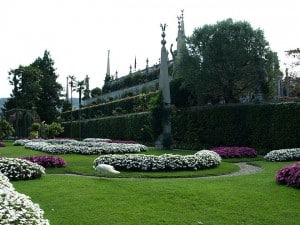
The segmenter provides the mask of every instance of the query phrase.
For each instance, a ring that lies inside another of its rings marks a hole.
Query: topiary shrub
[[[6,176],[11,180],[22,180],[33,179],[38,178],[42,176],[42,174],[45,174],[45,168],[35,163],[29,162],[30,161],[14,158],[8,158],[2,157],[4,158],[0,158],[0,173],[2,173]]]
[[[104,155],[99,157],[95,159],[93,163],[93,167],[96,168],[100,164],[108,164],[113,166],[117,169],[125,170],[142,171],[162,171],[185,170],[197,170],[207,168],[211,168],[215,167],[221,163],[221,159],[219,155],[214,152],[207,150],[201,150],[193,155],[189,155],[181,156],[183,155],[164,154],[159,156],[153,155],[135,154],[113,155]]]
[[[20,158],[34,163],[36,163],[44,167],[45,168],[57,168],[66,167],[67,164],[65,160],[59,157],[51,156],[28,156],[30,157],[26,157]]]
[[[291,149],[283,149],[270,151],[264,158],[268,161],[285,161],[300,160],[300,148],[295,148]]]
[[[48,220],[43,218],[45,212],[40,208],[38,204],[32,202],[30,198],[26,195],[18,193],[14,188],[7,177],[4,174],[0,173],[0,191],[1,195],[0,196],[1,208],[0,213],[1,217],[0,224],[6,225],[10,224],[35,225],[48,225],[50,224]]]
[[[220,155],[223,158],[233,158],[250,157],[256,157],[257,155],[257,151],[252,148],[246,147],[215,147],[211,149],[213,151]]]
[[[278,183],[281,184],[297,188],[300,188],[300,162],[298,162],[291,165],[283,167],[276,173],[275,178]]]

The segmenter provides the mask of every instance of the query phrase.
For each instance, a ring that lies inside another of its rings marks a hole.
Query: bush
[[[6,147],[6,144],[4,142],[0,142],[0,147]]]
[[[291,165],[287,166],[286,166],[280,169],[276,174],[275,178],[278,183],[281,184],[294,187],[296,188],[300,188],[300,162],[298,162]]]
[[[38,204],[32,202],[30,198],[23,194],[18,193],[13,187],[9,180],[4,174],[0,173],[0,184],[1,208],[0,213],[1,217],[0,224],[3,225],[14,224],[31,225],[35,224],[36,225],[49,225],[49,221],[43,218],[44,212],[39,206]]]
[[[300,148],[295,148],[293,149],[286,149],[274,150],[270,152],[266,155],[263,157],[268,161],[288,161],[299,160],[300,158]]]
[[[215,152],[223,158],[233,158],[250,157],[255,157],[257,156],[257,152],[253,148],[245,147],[217,147],[210,149]]]
[[[53,138],[64,132],[64,129],[61,124],[55,122],[51,123],[52,124],[46,126],[46,129],[47,135],[49,138]]]
[[[218,154],[207,150],[203,150],[198,152],[193,155],[189,155],[181,156],[183,155],[164,154],[159,156],[153,155],[136,154],[114,155],[104,155],[99,157],[95,159],[93,163],[93,167],[96,168],[100,164],[108,164],[113,166],[117,169],[125,170],[146,171],[158,171],[167,170],[165,171],[174,170],[196,170],[206,168],[211,168],[216,166],[221,163],[221,159]]]
[[[13,127],[5,120],[1,119],[0,122],[0,139],[2,139],[12,135],[15,132]]]
[[[67,164],[65,160],[61,158],[52,156],[31,156],[27,157],[22,157],[21,159],[30,161],[31,162],[36,163],[44,167],[45,168],[55,168],[66,167]]]
[[[42,176],[42,174],[45,174],[45,168],[35,163],[30,162],[25,160],[14,158],[8,158],[2,157],[4,158],[0,158],[0,173],[2,173],[6,176],[11,180],[22,180],[33,179],[38,178]]]
[[[104,142],[82,142],[73,140],[59,142],[51,140],[50,141],[34,142],[29,142],[25,144],[25,148],[35,150],[41,151],[53,154],[69,154],[71,153],[88,155],[103,154],[129,153],[136,153],[146,151],[147,147],[145,145],[137,144],[110,143]]]

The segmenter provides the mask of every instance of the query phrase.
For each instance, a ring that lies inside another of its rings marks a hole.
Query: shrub
[[[292,149],[286,149],[274,150],[270,152],[266,155],[263,157],[268,161],[286,161],[299,160],[300,158],[300,148],[294,148]]]
[[[282,168],[276,173],[275,178],[278,183],[281,184],[294,187],[296,188],[300,188],[300,162],[299,162],[292,164],[293,165],[286,166]]]
[[[0,122],[0,139],[2,139],[12,135],[15,132],[13,127],[5,120],[1,119]]]
[[[213,151],[220,155],[223,158],[233,158],[250,157],[255,157],[257,156],[257,152],[253,148],[245,147],[216,147],[211,149]]]
[[[20,158],[26,160],[27,160],[31,162],[36,163],[44,167],[45,168],[55,168],[66,167],[67,164],[65,160],[61,158],[53,156],[28,156],[30,157],[26,157]]]
[[[52,124],[46,126],[46,131],[49,138],[53,138],[64,132],[64,129],[60,123],[52,122],[54,123],[50,123]]]
[[[96,168],[98,164],[108,164],[113,166],[117,169],[141,171],[145,171],[180,170],[196,170],[206,168],[211,168],[216,166],[221,163],[221,159],[219,155],[211,151],[207,150],[203,150],[198,152],[193,155],[189,155],[181,156],[183,155],[164,154],[159,156],[153,155],[135,154],[113,155],[104,155],[99,157],[95,159],[93,163],[93,167]]]
[[[72,140],[65,142],[63,138],[63,144],[59,143],[54,138],[55,141],[30,142],[26,143],[24,147],[28,149],[36,150],[54,154],[67,154],[71,153],[88,155],[99,154],[105,154],[128,153],[136,153],[148,150],[145,145],[137,144],[125,144],[117,143],[95,142],[83,142]]]
[[[8,158],[2,157],[4,158],[0,158],[0,173],[2,173],[6,176],[11,180],[22,180],[33,179],[38,178],[42,176],[42,174],[45,174],[45,168],[35,163],[30,162],[25,160],[14,158]]]
[[[32,225],[34,224],[39,225],[49,225],[49,221],[43,218],[44,212],[39,206],[38,204],[32,202],[30,198],[23,194],[18,193],[13,187],[9,180],[4,174],[0,173],[0,193],[1,199],[0,197],[1,208],[0,213],[1,217],[0,224],[3,225],[13,224]]]
[[[0,147],[6,147],[6,144],[4,142],[0,142]]]

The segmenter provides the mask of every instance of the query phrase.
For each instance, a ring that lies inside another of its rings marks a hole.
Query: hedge
[[[67,122],[61,123],[64,127],[64,132],[61,136],[74,138],[78,139],[89,138],[107,138],[115,140],[133,140],[139,143],[143,143],[150,144],[151,140],[150,134],[146,131],[146,127],[149,122],[149,115],[148,111],[143,113],[128,114],[121,116],[109,117],[79,121]],[[70,131],[72,126],[72,132]]]
[[[258,151],[258,154],[264,154],[274,149],[291,148],[300,146],[300,103],[284,103],[282,104],[262,104],[228,105],[212,106],[192,108],[183,110],[178,109],[173,111],[172,120],[172,131],[174,142],[174,147],[184,149],[193,149],[197,150],[205,148],[210,148],[220,146],[242,146],[254,148]],[[150,114],[146,112],[144,113],[130,114],[123,116],[109,117],[72,123],[72,137],[75,138],[97,137],[124,140],[134,140],[141,143],[154,143],[146,128],[149,123]],[[63,123],[65,130],[64,136],[71,137],[70,133],[71,123]]]
[[[124,98],[122,99],[113,101],[106,103],[95,105],[90,106],[75,110],[72,111],[72,117],[74,121],[79,120],[79,118],[84,119],[100,118],[109,116],[113,116],[131,113],[139,112],[143,112],[148,110],[148,103],[151,97],[155,96],[158,93],[154,92],[146,94],[141,94],[136,96]],[[61,113],[61,117],[62,121],[71,121],[71,111],[68,111]]]

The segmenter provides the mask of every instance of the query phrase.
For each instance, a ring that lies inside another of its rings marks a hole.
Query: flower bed
[[[15,140],[13,144],[15,146],[24,146],[26,143],[31,142],[37,142],[46,141],[43,139],[17,139],[19,140]]]
[[[1,207],[0,212],[0,225],[16,224],[29,225],[35,224],[38,225],[49,225],[49,221],[43,218],[44,212],[39,206],[39,205],[31,201],[30,197],[20,193],[15,190],[9,180],[4,174],[0,173],[0,203]]]
[[[6,176],[11,180],[20,180],[33,179],[43,176],[41,175],[45,173],[45,168],[35,163],[29,162],[30,161],[14,158],[8,158],[2,157],[4,158],[0,158],[0,173],[2,173]]]
[[[268,161],[287,161],[300,160],[300,148],[295,148],[291,149],[283,149],[270,151],[264,158]]]
[[[68,143],[62,144],[52,144],[48,142],[29,142],[25,144],[25,148],[36,150],[54,154],[66,154],[71,153],[88,155],[103,154],[129,153],[137,153],[142,152],[147,150],[146,146],[139,144],[123,144],[117,143],[95,142],[87,142],[73,141]]]
[[[246,147],[216,147],[211,149],[213,151],[220,155],[223,158],[233,158],[250,157],[256,157],[257,155],[257,151],[252,148]]]
[[[87,138],[82,140],[84,141],[82,142],[101,142],[114,143],[129,144],[137,144],[137,142],[133,141],[117,140],[106,139],[98,138]]]
[[[0,142],[0,147],[6,147],[6,144],[4,142]]]
[[[219,155],[214,152],[207,150],[203,150],[198,152],[193,155],[184,155],[186,156],[179,155],[165,154],[158,156],[153,155],[135,154],[113,155],[107,155],[101,156],[95,159],[93,163],[93,167],[96,168],[98,164],[108,164],[113,166],[117,169],[123,170],[146,171],[151,171],[174,170],[196,170],[206,168],[211,168],[216,166],[221,163],[221,159]]]
[[[291,165],[287,166],[286,166],[280,169],[276,174],[275,178],[278,183],[281,184],[294,187],[296,188],[300,188],[300,162],[298,162]]]
[[[28,156],[30,157],[26,157],[20,158],[26,160],[27,160],[31,162],[36,163],[44,167],[45,168],[55,168],[66,167],[67,164],[65,160],[61,158],[53,156]]]

